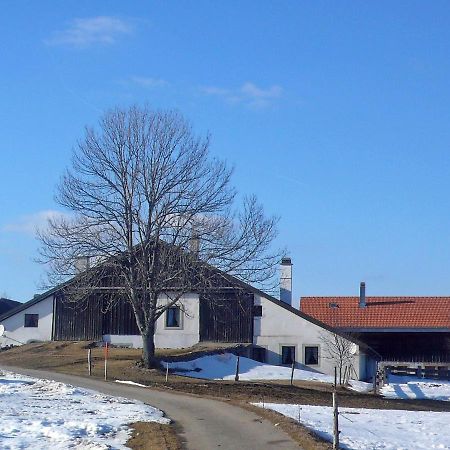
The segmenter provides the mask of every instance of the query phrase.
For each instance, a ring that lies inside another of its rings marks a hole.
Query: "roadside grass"
[[[133,450],[153,450],[157,449],[166,450],[182,450],[182,445],[178,437],[174,430],[172,425],[165,425],[152,422],[137,422],[131,425],[132,431],[132,436],[127,442],[127,446]]]
[[[274,412],[251,406],[251,402],[293,403],[315,405],[332,406],[331,394],[332,386],[326,383],[307,381],[295,381],[292,387],[288,381],[220,381],[199,379],[176,375],[169,372],[168,382],[165,381],[165,370],[140,368],[141,349],[109,348],[108,363],[108,379],[132,381],[157,389],[175,391],[226,401],[248,409],[280,426],[305,450],[330,449],[329,444],[321,440],[310,431],[294,421]],[[92,342],[50,342],[25,345],[0,352],[0,364],[26,368],[51,370],[75,375],[88,376],[87,352]],[[371,394],[364,394],[342,388],[339,391],[339,404],[344,407],[411,410],[422,411],[450,411],[450,402],[443,402],[428,400],[403,400],[387,399]],[[143,423],[130,425],[135,432],[128,444],[133,450],[152,448],[175,450],[182,448],[176,432],[176,424],[163,427]],[[92,360],[92,377],[104,378],[104,349],[94,346],[91,350]],[[157,355],[161,358],[193,357],[193,351],[200,352],[211,351],[214,347],[208,346],[190,349],[172,350],[160,350]],[[147,441],[153,443],[152,447],[145,447]]]

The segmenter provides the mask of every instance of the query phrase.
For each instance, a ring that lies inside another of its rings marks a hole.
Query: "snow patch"
[[[179,361],[169,363],[169,368],[176,374],[195,378],[221,380],[233,380],[235,376],[236,364],[237,357],[233,354],[229,353],[210,355],[201,357],[190,361]],[[239,378],[246,381],[257,380],[289,380],[291,376],[291,367],[271,365],[240,356]],[[335,380],[331,376],[320,373],[303,366],[301,369],[294,369],[294,379],[298,380],[322,382],[331,384]],[[351,389],[361,392],[365,392],[372,389],[372,384],[351,380]]]
[[[426,399],[446,401],[450,401],[450,381],[437,380],[403,376],[389,375],[389,384],[384,385],[380,392],[385,398],[406,399]]]
[[[24,376],[8,372],[0,373],[0,399],[2,407],[0,426],[0,448],[6,450],[29,448],[49,448],[53,450],[78,449],[126,449],[125,444],[130,436],[130,429],[127,424],[139,421],[165,423],[170,423],[162,411],[138,401],[131,401],[124,398],[107,396],[94,391],[75,387],[67,384]]]
[[[115,380],[116,383],[125,384],[136,386],[143,387],[147,387],[146,385],[131,381],[125,380]]]
[[[342,448],[357,450],[413,450],[450,449],[450,412],[432,412],[393,410],[385,410],[354,408],[339,408],[339,416],[340,442]],[[263,405],[259,402],[254,405],[278,412],[299,422],[315,432],[325,440],[332,442],[333,424],[333,411],[331,407],[304,405],[282,404],[267,403]]]

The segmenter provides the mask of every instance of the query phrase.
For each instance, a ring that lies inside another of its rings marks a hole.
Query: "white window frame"
[[[164,329],[171,330],[182,330],[184,325],[184,321],[183,318],[184,316],[182,308],[178,305],[173,305],[166,309],[166,310],[164,314]],[[167,324],[168,314],[168,310],[172,308],[177,308],[179,312],[179,326],[168,326]]]
[[[320,361],[321,363],[321,348],[319,344],[303,344],[302,347],[302,361],[304,365],[315,368],[321,366]],[[318,357],[318,363],[316,364],[307,364],[306,361],[306,356],[305,351],[306,353],[306,347],[315,347],[319,350],[317,351]]]

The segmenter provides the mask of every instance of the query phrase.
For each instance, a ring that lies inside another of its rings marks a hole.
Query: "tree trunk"
[[[143,352],[142,356],[143,362],[145,368],[160,368],[160,364],[155,357],[154,333],[150,333],[148,334],[142,334],[143,346]]]

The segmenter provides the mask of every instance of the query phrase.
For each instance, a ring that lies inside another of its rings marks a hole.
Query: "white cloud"
[[[202,87],[201,90],[203,93],[211,95],[227,96],[231,95],[231,91],[227,89],[209,86],[207,87]]]
[[[222,98],[229,103],[239,103],[256,108],[263,108],[271,105],[272,104],[283,95],[283,89],[278,85],[273,85],[267,88],[261,88],[251,82],[247,82],[238,88],[234,89],[229,89],[212,86],[205,86],[200,88],[201,92],[207,95],[210,95]]]
[[[130,34],[133,30],[132,24],[128,21],[110,16],[99,16],[88,18],[77,18],[71,21],[68,27],[64,30],[55,32],[51,38],[44,41],[49,45],[65,45],[79,48],[83,48],[97,44],[107,45],[114,44],[120,36]]]
[[[12,223],[7,224],[0,228],[0,231],[17,233],[29,235],[34,235],[38,229],[45,227],[47,223],[48,219],[53,219],[62,217],[66,217],[67,215],[61,212],[53,210],[44,210],[31,214],[22,216],[16,221]]]
[[[257,87],[254,83],[246,82],[241,88],[241,92],[246,95],[253,98],[258,99],[271,99],[280,97],[282,93],[282,89],[280,86],[276,85],[271,86],[270,88],[264,89]]]
[[[148,77],[134,76],[130,78],[131,82],[145,88],[157,88],[164,87],[169,85],[169,82],[163,79],[154,78]]]

